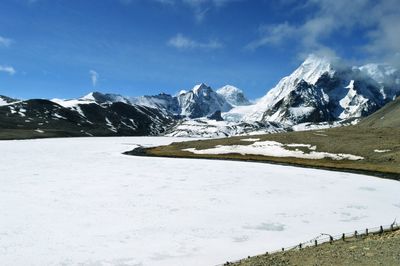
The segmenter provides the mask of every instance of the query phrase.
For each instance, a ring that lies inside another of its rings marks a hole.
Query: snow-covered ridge
[[[4,96],[0,95],[0,106],[3,106],[11,104],[20,101],[15,99],[14,99]]]

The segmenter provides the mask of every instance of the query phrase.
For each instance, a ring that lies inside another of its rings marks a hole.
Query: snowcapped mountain
[[[223,116],[227,118],[233,117],[247,122],[254,121],[270,121],[293,125],[306,122],[315,122],[334,121],[365,116],[375,111],[400,94],[399,79],[399,72],[389,66],[371,64],[360,67],[351,67],[337,61],[311,55],[290,75],[284,78],[262,98],[253,105],[233,109]]]
[[[195,86],[192,90],[188,92],[184,92],[178,95],[178,101],[181,108],[181,115],[191,118],[198,118],[207,116],[211,115],[217,111],[225,112],[230,110],[232,107],[227,101],[224,97],[215,92],[208,86],[203,83]]]
[[[250,101],[246,98],[242,90],[238,89],[238,88],[231,85],[227,85],[217,90],[216,92],[220,95],[232,106],[241,106],[250,105]]]

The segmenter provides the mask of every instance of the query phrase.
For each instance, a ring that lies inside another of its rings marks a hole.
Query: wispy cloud
[[[14,75],[16,72],[16,70],[11,66],[0,65],[0,72],[2,72],[6,73],[10,75]]]
[[[0,36],[0,46],[7,47],[9,47],[13,42],[13,40],[11,39]]]
[[[179,49],[197,49],[195,48],[204,49],[216,49],[221,48],[224,46],[219,41],[215,40],[211,40],[207,42],[199,42],[189,38],[179,33],[175,36],[168,40],[167,44],[172,47]]]
[[[94,70],[90,70],[89,72],[92,83],[92,86],[95,87],[96,87],[98,80],[99,76],[98,72],[97,72]]]
[[[332,47],[330,47],[328,39],[334,36],[340,37],[344,34],[350,34],[352,31],[362,29],[365,35],[359,37],[368,40],[359,48],[372,54],[384,56],[393,55],[400,52],[400,26],[400,11],[397,0],[387,0],[383,1],[367,0],[352,1],[344,0],[338,0],[334,1],[326,0],[307,0],[302,8],[309,8],[317,10],[301,24],[291,24],[287,22],[271,25],[264,25],[259,28],[259,38],[249,43],[245,48],[252,49],[256,49],[263,46],[274,45],[280,45],[284,43],[290,43],[303,52],[319,50],[333,51]]]
[[[150,0],[164,5],[172,6],[177,7],[175,6],[182,5],[188,7],[193,11],[196,22],[201,23],[209,12],[210,10],[223,7],[230,3],[243,1],[245,0]],[[139,2],[138,0],[118,0],[124,4],[129,4]]]

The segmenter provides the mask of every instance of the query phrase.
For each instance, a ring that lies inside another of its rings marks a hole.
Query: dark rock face
[[[219,110],[215,111],[214,113],[207,117],[207,118],[211,120],[222,121],[224,120],[221,115],[221,111]]]
[[[335,119],[330,112],[328,102],[324,98],[322,91],[302,80],[297,86],[295,90],[291,91],[287,96],[274,105],[271,109],[264,113],[264,117],[270,116],[278,112],[279,116],[295,124],[307,122],[311,122],[315,123],[325,121],[331,121]]]

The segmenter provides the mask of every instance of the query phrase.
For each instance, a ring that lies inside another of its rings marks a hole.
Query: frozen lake
[[[132,149],[135,144],[149,145],[166,144],[178,140],[171,138],[126,137],[122,138],[83,138],[16,141],[0,141],[0,265],[212,265],[296,244],[310,239],[322,233],[337,234],[363,228],[389,224],[396,218],[400,218],[400,183],[361,175],[256,163],[184,159],[169,159],[125,156],[120,153]]]

